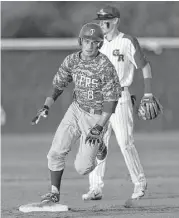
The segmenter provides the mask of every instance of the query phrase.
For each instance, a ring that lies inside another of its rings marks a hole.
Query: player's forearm
[[[99,125],[103,127],[108,121],[112,114],[113,112],[114,114],[117,103],[116,101],[112,101],[110,102],[104,102],[103,108],[103,112],[100,119],[97,123]]]
[[[52,97],[47,97],[45,101],[44,105],[48,106],[49,109],[52,105],[53,105],[54,101]]]
[[[142,69],[144,80],[144,92],[145,94],[150,93],[152,93],[152,79],[151,68],[149,64],[149,63]]]
[[[152,89],[151,80],[153,79],[149,78],[145,78],[147,79],[144,79],[144,92],[145,94],[150,93],[152,93]]]
[[[102,127],[106,126],[105,125],[108,121],[112,114],[112,113],[103,112],[100,118],[101,119],[97,122],[97,126],[98,125]]]
[[[48,106],[50,108],[60,95],[62,94],[63,90],[59,90],[58,88],[54,87],[50,92],[49,97],[46,98],[44,105]]]

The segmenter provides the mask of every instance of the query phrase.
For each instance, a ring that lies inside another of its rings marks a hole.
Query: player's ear
[[[114,23],[115,21],[115,24],[119,25],[120,21],[120,18],[115,18]]]

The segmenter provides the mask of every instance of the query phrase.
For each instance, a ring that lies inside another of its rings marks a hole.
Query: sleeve
[[[103,100],[108,102],[113,101],[118,101],[118,100],[121,95],[121,88],[118,76],[114,66],[110,63],[106,65],[108,66],[103,67],[105,68],[104,69],[102,76],[102,88]]]
[[[130,61],[132,62],[136,69],[143,68],[147,63],[146,57],[145,57],[144,53],[143,53],[141,48],[137,39],[133,37],[133,39],[132,37],[130,41],[129,39],[129,45],[127,54]]]
[[[68,84],[72,82],[73,80],[71,72],[70,60],[70,56],[67,56],[59,68],[53,79],[53,87],[60,89],[58,90],[63,90],[64,88],[68,86]]]

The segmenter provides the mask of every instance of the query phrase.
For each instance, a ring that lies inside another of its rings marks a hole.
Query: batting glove
[[[43,108],[42,108],[37,112],[36,116],[32,119],[31,124],[34,125],[38,123],[40,121],[41,117],[47,118],[46,117],[48,116],[49,108],[47,105],[44,105]]]
[[[88,143],[95,145],[96,143],[100,143],[102,142],[102,138],[101,134],[103,129],[103,127],[97,124],[90,130],[90,131],[87,136],[85,140],[85,144],[86,143],[90,142]]]

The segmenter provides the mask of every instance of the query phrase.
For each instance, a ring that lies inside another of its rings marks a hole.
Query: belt
[[[121,87],[121,91],[127,91],[128,89],[128,87],[126,85],[125,87]]]
[[[85,106],[81,105],[78,104],[80,108],[87,112],[91,114],[96,114],[101,115],[102,114],[102,110],[96,110],[93,108],[83,107]]]

